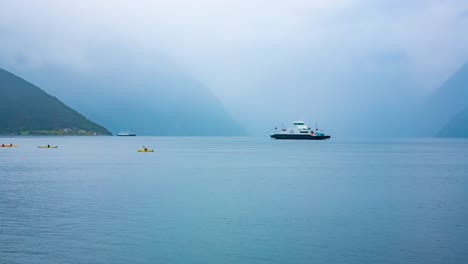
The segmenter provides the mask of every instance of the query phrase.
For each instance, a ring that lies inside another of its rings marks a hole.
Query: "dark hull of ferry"
[[[283,139],[302,140],[325,140],[330,138],[330,136],[329,135],[319,136],[315,136],[308,134],[301,135],[299,134],[274,134],[269,137],[276,139]]]

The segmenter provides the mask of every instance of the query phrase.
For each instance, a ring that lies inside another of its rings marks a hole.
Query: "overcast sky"
[[[98,60],[97,52],[118,58],[121,54],[138,52],[141,63],[147,67],[159,67],[163,64],[170,64],[205,84],[225,105],[234,117],[253,131],[264,132],[264,125],[300,118],[311,122],[320,121],[336,131],[342,131],[351,124],[348,119],[355,118],[357,123],[376,120],[383,114],[399,105],[407,107],[433,90],[468,59],[468,1],[415,0],[411,1],[343,0],[306,1],[248,0],[226,1],[215,0],[127,1],[67,1],[1,0],[0,5],[0,65],[12,69],[32,69],[52,65],[69,68],[79,71],[91,71],[108,66],[109,60]],[[403,93],[413,98],[400,100]],[[375,106],[383,106],[380,110],[374,111]],[[114,50],[113,55],[103,50]]]

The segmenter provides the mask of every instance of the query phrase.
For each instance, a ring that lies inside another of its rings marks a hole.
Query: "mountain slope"
[[[38,87],[7,71],[0,69],[0,134],[91,134],[108,135],[111,133],[103,127],[90,121],[74,110],[64,104],[56,98],[49,95]]]
[[[85,114],[116,133],[122,130],[128,129],[140,135],[189,136],[225,136],[242,135],[246,132],[225,110],[221,103],[208,88],[189,76],[163,63],[152,67],[141,64],[144,60],[124,58],[119,57],[118,61],[104,61],[95,64],[107,66],[92,70],[78,71],[62,67],[47,66],[37,69],[30,69],[22,70],[22,74],[59,97],[70,106],[77,108]]]
[[[439,137],[451,137],[464,138],[468,138],[468,107],[453,117],[441,130],[437,135]]]
[[[456,72],[436,91],[430,96],[423,108],[416,122],[416,125],[422,136],[433,136],[437,134],[444,125],[458,113],[459,113],[468,106],[468,61]]]

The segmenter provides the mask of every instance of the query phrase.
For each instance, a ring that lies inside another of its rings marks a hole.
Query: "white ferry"
[[[283,128],[281,129],[275,128],[275,133],[270,136],[271,138],[278,139],[291,139],[312,140],[323,140],[328,139],[332,136],[323,134],[324,133],[319,132],[318,127],[314,130],[307,126],[304,121],[296,121],[293,123],[293,127],[287,128]]]
[[[128,131],[122,131],[117,134],[117,136],[136,136],[136,134],[131,132],[132,131],[126,130]]]

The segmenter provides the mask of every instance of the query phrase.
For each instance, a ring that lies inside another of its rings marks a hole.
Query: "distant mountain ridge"
[[[438,137],[459,138],[468,138],[468,107],[456,115],[441,129],[437,135]]]
[[[90,70],[78,71],[70,68],[47,65],[43,67],[31,69],[21,69],[21,74],[55,95],[59,96],[62,100],[115,133],[124,130],[130,130],[138,135],[177,136],[232,136],[245,135],[245,131],[228,113],[219,99],[212,93],[210,89],[190,76],[165,62],[161,62],[153,67],[142,64],[146,60],[137,56],[125,56],[121,54],[115,61],[108,61],[104,59],[95,64],[108,66]]]
[[[468,61],[457,71],[451,76],[429,97],[415,122],[415,125],[420,132],[420,136],[449,135],[449,127],[445,127],[444,133],[440,134],[441,129],[458,114],[462,112],[468,105]]]
[[[110,135],[111,133],[105,128],[87,119],[76,111],[67,106],[56,98],[48,94],[38,87],[27,81],[5,70],[0,69],[0,134],[40,135]]]

